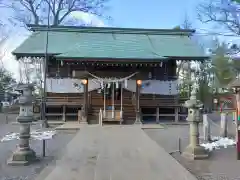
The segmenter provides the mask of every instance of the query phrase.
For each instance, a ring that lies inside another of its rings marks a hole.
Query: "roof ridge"
[[[27,24],[28,28],[32,31],[45,31],[49,30],[49,31],[68,32],[72,32],[91,33],[108,33],[127,34],[146,34],[157,35],[161,34],[172,35],[191,35],[196,31],[193,29],[155,29],[135,28],[129,28],[109,27],[94,27],[74,26],[49,26],[49,27],[46,25],[37,25]]]

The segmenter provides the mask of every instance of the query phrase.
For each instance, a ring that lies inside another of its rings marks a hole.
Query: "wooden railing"
[[[81,97],[47,97],[46,100],[46,104],[49,105],[77,105],[81,106],[83,103],[83,98]]]

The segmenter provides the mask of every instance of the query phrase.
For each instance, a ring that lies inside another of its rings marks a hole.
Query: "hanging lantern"
[[[88,83],[88,80],[86,79],[84,79],[80,82],[85,85]]]
[[[142,80],[137,80],[137,85],[142,85]]]

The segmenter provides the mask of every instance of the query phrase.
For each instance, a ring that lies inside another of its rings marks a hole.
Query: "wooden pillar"
[[[103,99],[104,103],[103,101],[104,105],[103,114],[103,118],[107,117],[106,116],[106,87],[104,83],[104,90],[103,88],[104,93],[103,91],[104,97],[104,101]]]
[[[62,117],[62,121],[66,122],[66,107],[67,106],[63,105],[63,112]]]
[[[111,91],[112,95],[112,117],[114,120],[115,116],[115,87],[114,89],[115,83],[112,83],[112,93]]]
[[[140,94],[140,90],[142,82],[141,80],[136,80],[136,92],[135,94],[136,98],[135,96],[136,106],[136,119],[135,124],[141,124],[140,108],[140,102],[139,104]]]
[[[156,123],[159,123],[160,122],[159,117],[160,113],[159,115],[159,107],[157,107],[156,110]]]
[[[80,123],[86,124],[87,123],[88,109],[88,80],[86,79],[82,81],[84,91],[83,94],[83,100],[82,115],[82,121]]]

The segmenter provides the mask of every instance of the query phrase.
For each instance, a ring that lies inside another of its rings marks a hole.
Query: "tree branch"
[[[240,12],[238,8],[235,6],[231,4],[227,4],[222,2],[218,0],[211,0],[210,2],[199,4],[198,8],[197,9],[198,14],[198,18],[201,22],[206,23],[212,22],[221,25],[225,26],[229,31],[235,34],[240,35],[240,23],[239,16]]]

